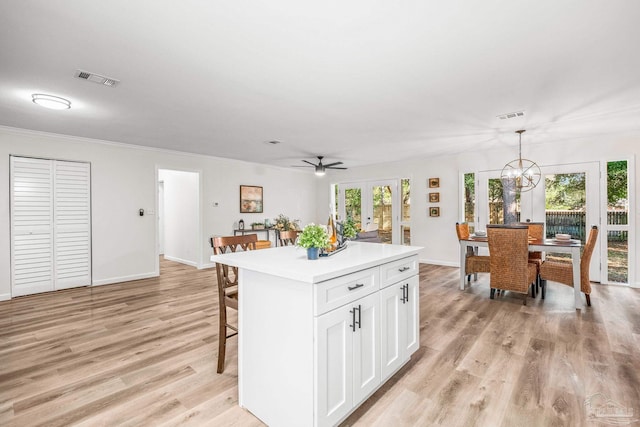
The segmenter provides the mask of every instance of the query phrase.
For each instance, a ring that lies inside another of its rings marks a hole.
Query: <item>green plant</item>
[[[298,241],[297,245],[306,248],[310,248],[314,247],[319,248],[324,248],[329,245],[329,241],[328,236],[325,230],[322,226],[311,223],[304,227],[303,231],[298,237]]]
[[[343,225],[343,236],[346,238],[352,238],[356,237],[358,231],[356,227],[354,219],[350,216],[349,215]]]

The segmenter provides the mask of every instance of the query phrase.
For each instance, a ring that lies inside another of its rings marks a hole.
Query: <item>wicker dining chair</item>
[[[280,246],[295,245],[298,235],[299,231],[295,230],[289,230],[285,231],[279,231],[279,242]]]
[[[529,289],[535,285],[537,270],[536,265],[528,262],[528,227],[522,226],[487,225],[487,233],[490,258],[490,298],[494,300],[495,290],[511,291],[524,294],[523,304],[526,305]]]
[[[529,238],[536,240],[544,240],[545,236],[544,230],[545,224],[544,222],[532,222],[529,221],[525,222],[518,223],[518,225],[523,225],[528,227],[529,234]],[[529,253],[529,262],[535,264],[537,269],[536,284],[536,293],[541,285],[540,274],[540,268],[543,261],[543,252],[539,251],[533,251]],[[531,296],[535,296],[535,294]]]
[[[238,330],[237,326],[229,324],[227,318],[227,308],[238,310],[238,268],[224,264],[216,263],[217,282],[219,301],[219,338],[218,355],[217,372],[221,374],[224,370],[224,365],[226,349],[226,340],[238,334]],[[239,248],[243,250],[256,250],[257,234],[247,234],[249,235],[237,236],[215,237],[210,238],[210,243],[213,249],[215,255],[233,252],[236,252]],[[235,331],[228,335],[228,329]]]
[[[476,275],[476,281],[477,279],[477,273],[490,273],[489,260],[490,256],[483,256],[477,255],[477,248],[467,247],[467,252],[465,260],[465,265],[460,267],[465,269],[468,283],[470,283],[472,274]],[[468,239],[470,235],[468,223],[456,223],[456,232],[459,240]]]
[[[545,298],[547,280],[549,280],[567,285],[573,287],[573,268],[571,260],[545,260],[542,264],[540,269],[541,287],[541,299]],[[580,261],[580,272],[581,290],[586,296],[587,305],[591,306],[590,296],[591,288],[589,272],[590,262],[599,232],[598,227],[594,225],[591,229],[583,250]]]

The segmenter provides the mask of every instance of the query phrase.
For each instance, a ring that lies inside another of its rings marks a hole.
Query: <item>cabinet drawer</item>
[[[314,315],[320,315],[376,291],[379,289],[379,269],[376,267],[364,270],[319,283],[314,288]]]
[[[383,288],[388,286],[394,283],[415,275],[419,274],[419,267],[418,256],[415,255],[410,257],[405,258],[385,264],[380,267],[381,284],[380,287]]]

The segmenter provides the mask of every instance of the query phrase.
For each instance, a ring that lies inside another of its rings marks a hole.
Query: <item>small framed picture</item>
[[[431,203],[438,203],[440,200],[439,196],[439,192],[433,192],[428,194],[428,201]]]
[[[429,178],[428,180],[428,184],[429,188],[439,188],[439,178]]]
[[[440,208],[438,207],[430,207],[429,210],[429,216],[432,217],[439,217],[440,215]]]
[[[240,213],[263,213],[263,187],[259,186],[254,186],[240,185]]]

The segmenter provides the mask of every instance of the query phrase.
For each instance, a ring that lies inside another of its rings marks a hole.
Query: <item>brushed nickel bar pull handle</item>
[[[361,287],[364,287],[364,284],[356,284],[356,285],[352,287],[350,286],[348,286],[348,290],[351,291],[357,289]]]
[[[398,269],[399,272],[403,272],[408,270],[411,268],[407,266],[403,267]]]
[[[356,308],[352,309],[354,310],[350,310],[350,312],[352,315],[352,324],[348,326],[352,327],[352,331],[355,332],[356,328],[355,313]]]

